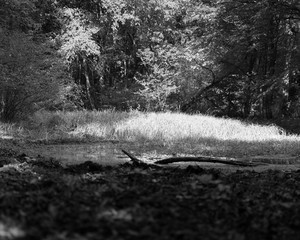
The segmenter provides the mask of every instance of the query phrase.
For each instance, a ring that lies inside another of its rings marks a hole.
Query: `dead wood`
[[[129,157],[133,163],[140,164],[146,164],[146,163],[135,157],[135,156],[128,152],[122,149],[120,150]]]
[[[254,166],[265,165],[265,163],[256,163],[240,161],[235,159],[234,161],[231,157],[230,159],[213,157],[206,156],[202,156],[200,157],[175,157],[163,159],[155,162],[155,164],[166,164],[180,162],[200,162],[215,163],[219,163],[229,165],[242,166],[246,167],[250,166]]]
[[[200,162],[215,163],[219,163],[229,165],[241,166],[245,167],[254,166],[265,165],[265,163],[256,163],[241,161],[234,158],[215,157],[205,156],[200,156],[196,157],[173,157],[160,160],[154,162],[154,164],[164,165],[165,164],[180,162]],[[122,152],[128,156],[131,160],[132,162],[140,164],[147,164],[130,153],[122,149]]]

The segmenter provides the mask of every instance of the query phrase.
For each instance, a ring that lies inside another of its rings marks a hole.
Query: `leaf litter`
[[[300,233],[300,171],[285,172],[274,170],[259,172],[247,170],[240,170],[226,174],[219,169],[205,169],[198,166],[190,166],[184,169],[163,168],[141,164],[126,164],[116,167],[107,167],[98,165],[92,162],[86,162],[82,164],[63,167],[55,160],[42,158],[35,160],[21,161],[25,157],[15,156],[19,163],[5,165],[0,168],[0,239],[59,239],[63,240],[72,239],[235,239],[299,239]]]

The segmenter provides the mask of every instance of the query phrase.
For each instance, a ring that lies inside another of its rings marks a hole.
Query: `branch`
[[[240,161],[232,158],[222,158],[205,156],[202,156],[198,157],[179,157],[173,158],[175,157],[163,159],[155,162],[155,164],[166,164],[180,162],[200,162],[215,163],[219,163],[229,165],[241,166],[245,167],[252,166],[267,165],[264,163],[253,163]]]
[[[120,150],[129,157],[133,163],[140,164],[147,164],[137,158],[133,155],[130,153],[122,149]]]
[[[266,165],[265,163],[252,163],[248,162],[240,161],[234,158],[211,157],[210,157],[208,156],[202,156],[198,157],[175,157],[163,159],[155,162],[153,163],[162,165],[171,163],[182,162],[199,162],[216,163],[220,163],[228,165],[242,166],[244,167]],[[122,149],[122,152],[128,156],[131,160],[133,163],[145,165],[152,165],[146,163],[135,157],[135,156],[128,152]]]
[[[181,111],[185,112],[189,110],[190,110],[192,104],[193,104],[201,97],[203,93],[211,89],[217,85],[219,83],[223,81],[221,80],[225,79],[223,77],[216,80],[215,80],[211,83],[205,87],[199,90],[188,102],[184,103],[181,107]]]

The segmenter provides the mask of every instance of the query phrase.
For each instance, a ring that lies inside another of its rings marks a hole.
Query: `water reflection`
[[[130,160],[123,154],[118,146],[112,143],[102,143],[100,144],[75,144],[53,145],[48,145],[43,149],[39,149],[39,154],[46,157],[52,157],[56,159],[61,161],[61,163],[65,165],[72,164],[78,164],[87,161],[92,161],[104,165],[115,165],[124,163]]]

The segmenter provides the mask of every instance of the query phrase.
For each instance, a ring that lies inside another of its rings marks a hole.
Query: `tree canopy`
[[[1,33],[0,60],[0,117],[5,120],[11,120],[22,113],[24,109],[73,109],[77,108],[96,109],[115,108],[121,110],[135,109],[156,111],[177,110],[188,112],[200,112],[214,115],[245,118],[252,117],[278,118],[285,117],[299,117],[300,73],[300,5],[297,0],[264,0],[260,1],[230,0],[119,0],[115,1],[103,0],[46,0],[40,1],[18,0],[0,0],[0,29]]]

